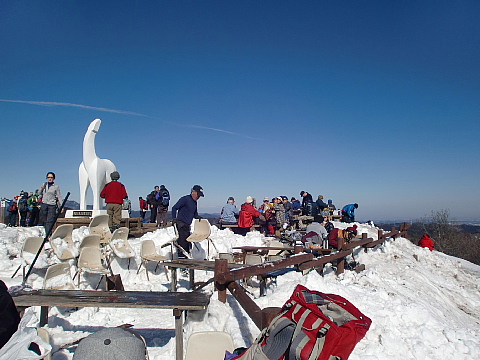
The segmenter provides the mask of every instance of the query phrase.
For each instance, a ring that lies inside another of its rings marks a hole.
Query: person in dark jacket
[[[190,227],[194,218],[199,219],[202,218],[198,215],[197,202],[200,197],[204,197],[204,195],[202,187],[198,185],[194,185],[191,190],[191,193],[180,198],[172,208],[172,222],[176,228],[178,233],[178,237],[177,242],[179,246],[183,248],[186,253],[190,253],[191,247],[191,243],[186,240],[190,235]],[[178,259],[184,259],[188,257],[184,254],[179,252]]]
[[[319,214],[325,215],[327,214],[323,214],[323,212],[327,207],[328,209],[328,205],[323,201],[324,197],[323,195],[318,195],[318,200],[317,198],[316,203],[318,208]]]
[[[150,217],[150,223],[156,223],[157,211],[157,202],[156,197],[159,192],[159,186],[155,186],[153,191],[148,195],[147,196],[147,203],[149,207],[151,212]]]
[[[109,216],[109,227],[112,232],[120,227],[122,216],[122,207],[124,199],[128,197],[126,190],[124,185],[118,181],[120,177],[120,175],[117,171],[113,171],[110,175],[112,181],[106,184],[100,194],[100,197],[105,199],[105,203],[107,204],[107,212]]]
[[[161,185],[159,191],[156,196],[157,206],[157,227],[165,227],[167,226],[168,218],[168,208],[170,199],[170,195],[168,189],[164,186],[166,185]]]
[[[313,201],[312,195],[305,191],[301,191],[300,194],[300,195],[302,198],[302,208],[304,209],[306,204]]]
[[[7,287],[4,282],[0,280],[0,348],[2,348],[9,340],[13,334],[17,331],[20,321],[20,317],[16,307],[12,298],[8,291]]]

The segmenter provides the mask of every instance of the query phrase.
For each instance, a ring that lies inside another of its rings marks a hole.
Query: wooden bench
[[[124,291],[103,291],[81,290],[34,290],[32,291],[23,291],[11,294],[16,307],[41,306],[40,326],[44,326],[48,321],[48,309],[50,306],[73,307],[102,307],[125,308],[141,308],[172,309],[175,320],[176,352],[176,360],[183,360],[183,321],[182,312],[190,310],[204,310],[208,305],[210,299],[209,295],[198,292],[164,292]]]

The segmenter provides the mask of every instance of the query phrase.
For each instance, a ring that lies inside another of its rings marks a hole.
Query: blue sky
[[[229,195],[235,197],[240,205],[248,194],[258,199],[281,195],[298,197],[301,189],[333,200],[338,207],[357,201],[359,219],[413,219],[427,215],[433,210],[450,209],[452,218],[479,217],[480,93],[480,2],[472,1],[117,1],[52,2],[1,0],[0,5],[0,111],[2,142],[0,196],[11,197],[23,190],[32,191],[44,182],[46,171],[55,171],[61,190],[79,202],[78,170],[84,133],[92,119],[103,119],[96,143],[98,156],[114,161],[132,201],[148,194],[155,185],[165,184],[175,200],[189,192],[194,183],[203,186],[206,196],[199,201],[199,212],[219,212]]]

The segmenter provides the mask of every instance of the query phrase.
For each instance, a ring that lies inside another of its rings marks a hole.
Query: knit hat
[[[120,175],[118,171],[115,171],[111,173],[110,176],[112,180],[119,180],[120,176]]]
[[[246,203],[253,203],[253,198],[251,196],[247,196],[246,201]]]
[[[73,360],[92,360],[96,359],[109,360],[146,360],[146,350],[145,343],[138,337],[131,332],[122,328],[106,328],[92,334],[81,340],[73,356]]]

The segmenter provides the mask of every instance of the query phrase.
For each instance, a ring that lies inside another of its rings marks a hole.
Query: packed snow
[[[259,307],[282,306],[298,283],[310,289],[343,296],[355,305],[359,310],[372,319],[372,325],[364,338],[357,345],[350,357],[351,360],[438,359],[480,359],[480,267],[462,260],[420,247],[403,238],[398,238],[368,251],[354,250],[355,260],[367,266],[363,272],[346,271],[337,277],[330,265],[326,266],[323,276],[315,271],[305,274],[291,272],[277,278],[277,282],[268,286],[266,296],[260,297],[258,287],[248,287]],[[72,359],[75,348],[74,342],[102,328],[129,324],[146,339],[150,360],[175,359],[174,318],[170,310],[93,308],[55,308],[50,309],[47,329],[53,341],[53,360]],[[184,327],[184,340],[186,344],[191,333],[198,331],[225,331],[232,336],[235,347],[249,346],[260,332],[233,297],[229,296],[226,304],[218,301],[211,284],[203,290],[212,294],[208,310],[200,312],[189,312]],[[154,241],[160,254],[170,257],[170,246],[160,247],[176,237],[172,227],[144,234],[141,238],[130,238],[129,242],[136,254],[127,270],[128,259],[115,258],[112,263],[113,273],[121,275],[125,290],[169,291],[170,283],[161,267],[154,273],[155,264],[149,263],[149,282],[144,268],[137,275],[141,241],[149,239]],[[22,283],[22,270],[18,271],[15,277],[11,278],[16,269],[29,263],[32,255],[21,256],[22,245],[28,236],[44,236],[43,227],[23,228],[11,228],[0,225],[0,278],[10,287]],[[265,245],[273,240],[253,231],[244,237],[233,234],[229,229],[221,230],[212,225],[211,238],[216,246],[208,248],[206,239],[193,252],[195,258],[201,259],[207,257],[214,258],[218,252],[231,252],[233,247],[243,245]],[[46,266],[59,262],[47,242],[46,247],[48,256],[41,257],[27,282],[33,289],[43,288]],[[82,273],[80,289],[94,289],[98,282],[99,275]],[[73,238],[76,248],[89,232],[87,226],[73,230]],[[359,223],[359,233],[367,233],[369,237],[377,239],[377,227]],[[179,291],[188,291],[188,277],[179,276]],[[212,272],[196,271],[196,280],[206,280],[213,276]],[[334,222],[336,227],[345,228],[346,224]],[[35,307],[37,317],[41,308]],[[70,260],[74,275],[74,261]]]

